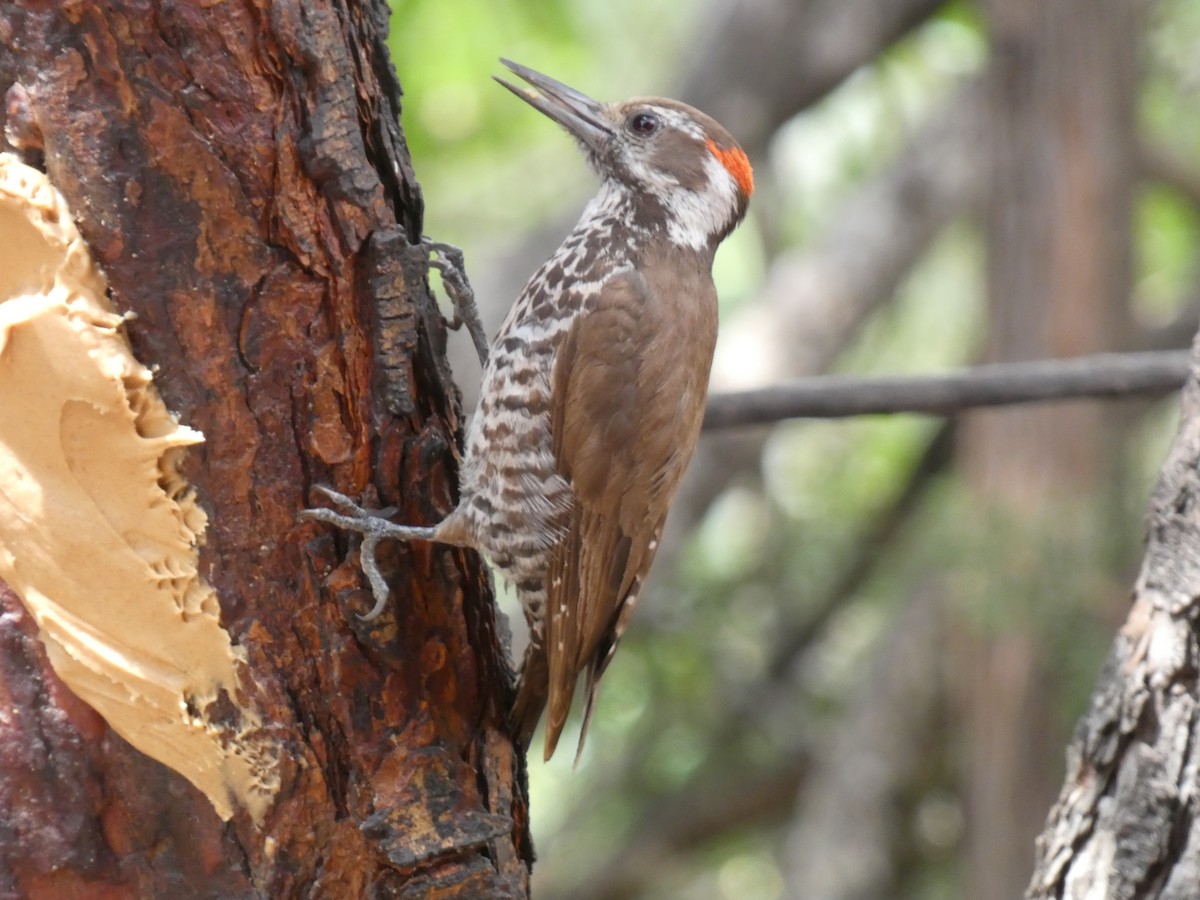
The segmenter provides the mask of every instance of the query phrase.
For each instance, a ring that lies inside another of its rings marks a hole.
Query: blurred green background
[[[704,436],[649,589],[604,683],[588,747],[576,772],[569,751],[530,766],[537,896],[546,898],[1013,897],[1023,890],[1033,864],[1033,841],[1062,782],[1063,750],[1090,692],[1138,571],[1145,501],[1176,422],[1172,397],[1157,403],[1068,404],[940,419],[901,417],[798,423]],[[1191,0],[995,0],[991,2],[742,0],[539,0],[528,2],[393,0],[392,53],[405,92],[403,124],[426,200],[426,233],[462,246],[491,333],[527,277],[567,230],[596,184],[568,137],[490,80],[505,55],[605,100],[646,93],[677,96],[711,112],[741,138],[755,165],[757,188],[748,221],[717,256],[723,325],[712,390],[745,388],[824,371],[913,373],[984,361],[1188,346],[1200,314],[1196,245],[1200,188],[1200,5]],[[464,337],[455,368],[470,402],[479,371]]]

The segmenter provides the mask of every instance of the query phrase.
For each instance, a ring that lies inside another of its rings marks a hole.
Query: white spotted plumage
[[[558,249],[531,277],[495,336],[483,376],[479,404],[468,428],[461,480],[462,509],[480,548],[488,554],[507,581],[516,587],[534,641],[541,640],[544,622],[545,578],[550,550],[562,537],[572,500],[570,485],[559,473],[551,448],[549,399],[556,350],[570,325],[612,277],[630,271],[630,255],[638,239],[635,229],[625,229],[620,240],[614,240],[614,229],[630,220],[632,199],[624,185],[608,182],[586,207],[579,221]]]

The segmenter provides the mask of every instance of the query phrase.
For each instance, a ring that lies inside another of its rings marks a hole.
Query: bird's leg
[[[389,595],[388,586],[379,569],[375,556],[379,542],[383,540],[422,541],[433,541],[436,526],[409,526],[392,523],[386,518],[397,511],[393,508],[370,511],[359,506],[348,497],[324,486],[315,486],[316,490],[332,501],[341,512],[325,508],[310,508],[301,512],[300,517],[325,522],[347,531],[357,532],[363,536],[360,552],[360,565],[370,584],[375,603],[371,611],[359,617],[366,621],[374,620],[382,613]]]
[[[457,330],[465,324],[477,351],[481,365],[486,367],[488,356],[488,340],[478,312],[473,290],[466,276],[462,250],[452,245],[423,238],[423,245],[428,253],[435,254],[429,258],[429,265],[440,272],[444,289],[455,310],[455,316],[446,322],[449,328]]]

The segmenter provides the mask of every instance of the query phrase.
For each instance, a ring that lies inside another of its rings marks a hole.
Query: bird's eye
[[[628,128],[637,135],[646,136],[653,134],[658,128],[660,123],[658,117],[651,113],[647,112],[641,112],[633,115],[628,121]]]

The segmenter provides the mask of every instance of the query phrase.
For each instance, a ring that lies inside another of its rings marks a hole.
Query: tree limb
[[[901,413],[947,415],[966,408],[1086,398],[1105,398],[1163,394],[1180,388],[1188,371],[1188,351],[1169,351],[1125,354],[1098,354],[1070,359],[985,365],[934,376],[873,377],[869,376],[826,376],[800,379],[760,390],[710,396],[704,428],[712,430],[768,423],[789,418],[835,418],[862,415]]]
[[[569,897],[573,900],[616,900],[641,895],[658,883],[670,861],[706,845],[715,838],[740,829],[785,819],[793,806],[795,795],[807,772],[809,761],[806,749],[801,747],[782,754],[775,766],[761,773],[745,774],[731,782],[726,771],[711,771],[687,793],[677,792],[647,813],[637,831],[642,840],[625,844],[617,865],[609,864],[589,878],[577,882],[565,889],[552,888],[544,892],[547,897]]]

